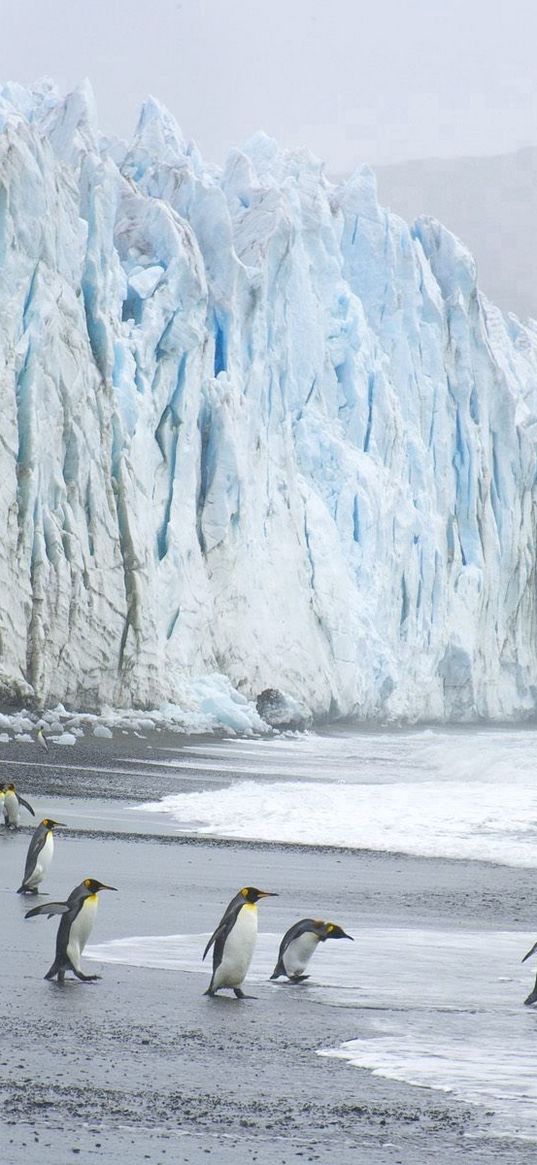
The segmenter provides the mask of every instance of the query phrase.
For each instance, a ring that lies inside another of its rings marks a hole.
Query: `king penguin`
[[[23,806],[31,815],[35,817],[34,811],[28,802],[17,793],[14,783],[8,783],[4,789],[3,807],[4,815],[4,823],[7,828],[15,830],[18,826],[20,806]]]
[[[271,977],[272,981],[285,974],[292,983],[302,982],[310,976],[303,974],[310,959],[320,942],[324,942],[328,939],[341,939],[345,938],[354,941],[341,927],[330,922],[305,918],[294,924],[286,933],[281,941],[277,964]]]
[[[220,988],[231,988],[238,999],[246,998],[241,988],[249,968],[254,951],[257,934],[257,901],[263,897],[278,895],[251,887],[243,887],[229,904],[218,926],[208,942],[203,955],[203,960],[214,943],[213,972],[210,984],[205,994],[213,997]]]
[[[39,744],[44,750],[49,751],[49,746],[44,734],[42,726],[39,726],[36,733],[36,739]]]
[[[23,882],[16,893],[39,893],[37,888],[43,880],[53,857],[54,849],[53,829],[64,824],[45,817],[35,829],[31,839],[27,854]]]
[[[87,878],[72,891],[65,903],[46,903],[27,912],[25,917],[30,918],[40,914],[45,914],[49,917],[58,914],[62,915],[57,934],[55,960],[44,978],[50,980],[57,976],[58,982],[63,984],[67,970],[71,970],[78,979],[86,982],[100,979],[99,975],[87,975],[82,972],[80,964],[81,956],[94,924],[98,903],[98,894],[101,889],[117,890],[93,878]]]

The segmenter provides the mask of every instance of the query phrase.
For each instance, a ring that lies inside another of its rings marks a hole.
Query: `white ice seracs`
[[[266,688],[281,689],[315,714],[357,715],[364,719],[514,717],[534,711],[537,673],[535,560],[536,330],[489,305],[477,292],[475,264],[462,245],[433,220],[419,220],[412,229],[377,205],[373,176],[365,169],[334,187],[308,152],[287,153],[261,134],[231,154],[223,171],[207,166],[157,101],[145,103],[132,145],[124,149],[101,138],[88,86],[62,100],[47,83],[28,90],[12,85],[0,90],[0,336],[1,382],[0,505],[4,518],[0,568],[0,696],[90,707],[178,705],[184,687],[216,672],[236,691],[233,730],[252,720],[252,699]]]

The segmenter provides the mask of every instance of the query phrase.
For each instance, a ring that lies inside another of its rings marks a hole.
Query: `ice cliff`
[[[372,173],[363,169],[336,187],[308,152],[287,153],[262,134],[231,153],[223,171],[207,165],[157,101],[146,102],[129,148],[100,135],[88,86],[62,99],[48,83],[26,90],[11,84],[0,90],[0,517],[0,694],[3,700],[146,706],[176,699],[183,679],[219,672],[249,698],[266,687],[285,689],[317,713],[377,718],[516,717],[535,710],[537,687],[535,478],[537,433],[537,327],[504,315],[479,295],[473,259],[455,237],[429,218],[411,228],[378,206]]]

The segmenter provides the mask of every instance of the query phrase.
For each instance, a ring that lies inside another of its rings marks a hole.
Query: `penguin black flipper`
[[[221,922],[209,940],[207,944],[202,957],[202,961],[204,961],[211,947],[216,941],[220,934],[222,930],[222,925]]]
[[[83,882],[76,886],[65,902],[50,902],[33,908],[25,914],[25,918],[36,916],[42,914],[46,914],[49,918],[54,915],[63,914],[73,909],[74,906],[78,904],[83,897],[86,890],[85,883]]]
[[[537,1002],[537,979],[535,985],[529,996],[525,999],[524,1004],[526,1006],[530,1006]]]
[[[16,795],[18,800],[19,804],[29,811],[32,816],[35,817],[35,813],[33,809],[29,803],[17,793]]]
[[[226,938],[236,921],[238,913],[244,905],[245,899],[240,891],[232,900],[229,904],[217,927],[208,942],[202,957],[203,962],[212,945],[217,943],[217,940],[221,940],[222,950]],[[221,950],[218,960],[218,965],[223,955]]]
[[[46,842],[48,833],[48,829],[39,827],[40,832],[36,831],[32,837],[27,854],[23,879],[21,886],[18,888],[17,893],[24,893],[26,889],[26,885],[28,881],[35,869],[39,855]]]
[[[534,954],[537,950],[537,941],[523,958],[522,963],[524,962]]]
[[[213,961],[213,974],[210,987],[212,987],[212,983],[215,973],[222,961],[224,953],[224,949],[227,938],[232,928],[233,923],[231,923],[226,929],[221,928],[214,944]]]
[[[49,918],[55,915],[64,914],[71,908],[67,902],[63,903],[57,902],[59,903],[46,903],[40,906],[32,908],[25,915],[25,919],[30,918],[41,914],[45,915]]]

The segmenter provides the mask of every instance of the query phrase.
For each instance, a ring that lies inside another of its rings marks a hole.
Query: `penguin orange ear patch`
[[[327,926],[327,933],[330,933],[335,929],[334,924],[329,923]]]
[[[246,898],[248,897],[249,889],[248,887],[243,887],[240,892],[243,897]]]

